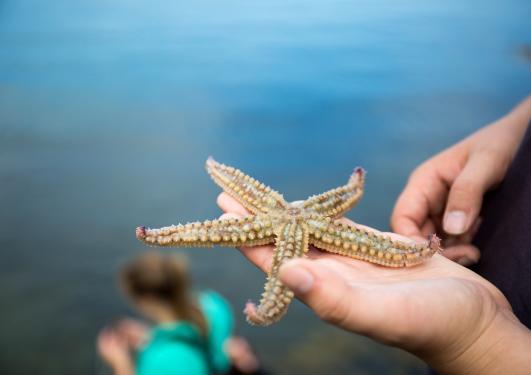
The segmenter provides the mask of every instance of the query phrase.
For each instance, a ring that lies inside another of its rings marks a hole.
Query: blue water
[[[155,226],[220,215],[214,201],[219,190],[205,175],[203,164],[208,155],[241,168],[284,193],[288,199],[300,199],[344,182],[356,164],[368,169],[367,192],[362,203],[349,215],[356,220],[385,230],[395,200],[412,169],[423,160],[508,111],[531,87],[531,66],[521,51],[531,44],[529,1],[446,1],[437,3],[417,0],[355,1],[198,1],[82,0],[74,1],[0,0],[0,333],[0,373],[5,374],[88,374],[105,372],[94,351],[94,338],[99,328],[115,317],[131,313],[115,286],[115,271],[128,257],[146,250],[134,237],[134,228],[141,223]],[[196,285],[215,288],[227,296],[235,308],[238,332],[250,339],[267,367],[276,373],[422,373],[423,365],[410,356],[325,325],[300,303],[294,304],[284,321],[268,329],[248,327],[239,311],[248,298],[258,299],[264,276],[231,249],[183,250],[189,255]]]

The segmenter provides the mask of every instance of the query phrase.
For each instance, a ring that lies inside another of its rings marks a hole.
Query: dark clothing
[[[528,128],[520,147],[501,185],[496,190],[486,194],[482,210],[483,221],[473,242],[480,250],[481,255],[480,262],[470,268],[494,284],[505,295],[512,307],[515,314],[522,323],[531,329],[531,124]]]

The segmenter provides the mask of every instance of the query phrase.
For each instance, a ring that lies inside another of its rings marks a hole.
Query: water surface
[[[218,189],[205,174],[203,164],[208,154],[244,170],[296,200],[343,183],[357,164],[368,169],[367,193],[350,218],[385,230],[395,200],[412,169],[424,159],[508,111],[531,88],[531,68],[518,51],[531,41],[529,25],[530,4],[525,1],[448,1],[437,3],[422,1],[292,1],[288,2],[91,0],[66,1],[0,0],[0,315],[0,372],[4,374],[88,374],[105,372],[94,353],[94,338],[99,328],[117,316],[131,313],[115,286],[115,271],[131,256],[147,250],[134,239],[134,228],[141,223],[154,226],[219,216],[215,201]],[[300,303],[295,303],[284,321],[267,329],[248,327],[239,311],[248,298],[258,299],[265,277],[231,249],[183,250],[190,257],[195,281],[199,287],[214,287],[228,297],[235,309],[238,332],[252,340],[265,364],[276,373],[422,373],[423,365],[410,356],[325,325]]]

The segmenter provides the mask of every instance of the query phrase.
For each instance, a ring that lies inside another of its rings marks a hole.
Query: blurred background
[[[530,91],[531,83],[530,46],[531,4],[526,0],[429,2],[420,0],[344,1],[251,1],[80,0],[74,1],[0,0],[0,374],[89,374],[105,372],[95,353],[94,339],[98,329],[116,317],[132,313],[116,287],[115,270],[132,255],[149,250],[134,239],[136,225],[162,226],[180,221],[213,218],[221,214],[214,201],[219,191],[203,170],[208,155],[238,167],[284,193],[288,200],[300,199],[343,183],[357,164],[368,170],[367,191],[362,203],[350,213],[351,219],[386,230],[392,207],[411,170],[421,161],[505,113]],[[228,298],[235,308],[238,333],[249,338],[266,366],[275,373],[421,374],[425,366],[407,354],[343,332],[322,323],[306,307],[296,301],[283,321],[267,329],[247,326],[240,311],[248,298],[258,299],[265,277],[233,249],[175,250],[188,254],[197,287],[214,287]]]

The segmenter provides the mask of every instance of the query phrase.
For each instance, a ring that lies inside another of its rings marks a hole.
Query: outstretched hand
[[[418,355],[442,371],[463,368],[461,362],[469,356],[477,355],[481,344],[488,336],[499,333],[497,327],[515,321],[508,302],[498,289],[481,277],[465,268],[437,254],[423,264],[415,267],[398,269],[379,266],[370,263],[310,249],[308,258],[289,261],[280,268],[280,279],[287,286],[322,319],[347,330],[365,335],[384,343],[400,347]],[[253,263],[265,272],[269,269],[273,250],[271,246],[257,246],[240,250]],[[235,200],[223,192],[218,199],[219,206],[230,216],[245,216],[249,213]]]

